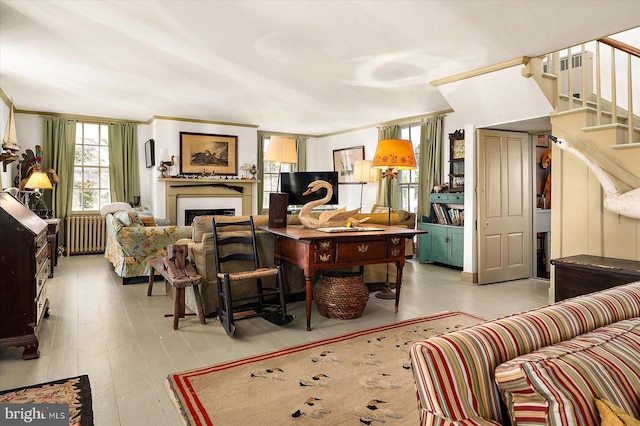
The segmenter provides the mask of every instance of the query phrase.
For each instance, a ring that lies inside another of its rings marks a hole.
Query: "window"
[[[399,208],[410,212],[417,213],[419,192],[418,191],[419,169],[409,170],[398,171],[400,204]],[[420,145],[421,129],[420,125],[411,125],[400,129],[400,138],[406,140],[412,141],[413,146],[416,159],[416,164],[419,165]]]
[[[297,170],[296,165],[287,163],[279,163],[265,160],[263,166],[263,191],[264,195],[262,208],[268,211],[269,203],[269,194],[279,192],[278,183],[278,172],[280,166],[280,172],[292,172]],[[266,154],[270,141],[269,137],[264,139],[263,154],[263,159]]]
[[[77,122],[74,167],[72,212],[92,211],[97,211],[106,204],[110,203],[108,135],[108,126],[104,124]]]

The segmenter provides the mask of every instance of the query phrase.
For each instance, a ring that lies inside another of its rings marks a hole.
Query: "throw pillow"
[[[114,218],[118,219],[122,224],[124,226],[142,226],[137,212],[131,211],[120,211],[113,214]]]
[[[391,207],[388,207],[382,206],[378,204],[374,204],[372,208],[371,214],[372,213],[388,213],[390,208]]]
[[[607,400],[595,398],[595,404],[599,414],[601,422],[600,426],[640,426],[640,420],[633,417],[624,411],[623,409]]]
[[[123,211],[128,211],[132,209],[130,205],[126,203],[122,202],[116,202],[108,204],[107,204],[100,209],[100,213],[103,217],[110,213],[112,214],[116,212]]]
[[[148,207],[138,207],[133,209],[133,211],[137,212],[139,218],[142,225],[145,226],[156,226],[156,223],[154,218],[153,215]]]

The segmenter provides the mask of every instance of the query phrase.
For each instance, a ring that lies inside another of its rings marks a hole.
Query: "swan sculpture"
[[[620,215],[636,219],[640,219],[640,188],[635,189],[622,193],[617,187],[611,176],[598,165],[589,159],[565,140],[560,138],[551,137],[558,147],[565,151],[570,152],[583,162],[597,177],[602,187],[605,194],[604,207],[610,211]]]
[[[308,195],[313,192],[315,192],[322,188],[327,189],[327,195],[323,198],[306,203],[301,209],[299,213],[300,222],[307,228],[312,228],[345,226],[349,221],[354,227],[370,218],[358,220],[352,217],[354,215],[359,212],[360,208],[348,210],[344,207],[335,210],[323,212],[316,218],[311,215],[312,210],[316,207],[327,203],[331,198],[333,194],[332,184],[323,180],[317,180],[310,183],[307,190],[302,195]]]

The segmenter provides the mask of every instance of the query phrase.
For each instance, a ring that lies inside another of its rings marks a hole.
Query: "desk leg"
[[[307,331],[311,331],[311,317],[312,305],[313,283],[313,274],[309,275],[305,272],[306,290],[306,327]]]
[[[395,312],[397,313],[398,311],[400,296],[402,281],[402,274],[404,263],[405,262],[396,262],[396,280],[395,303]]]

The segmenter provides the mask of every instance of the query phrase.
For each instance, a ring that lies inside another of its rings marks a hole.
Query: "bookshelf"
[[[423,216],[422,221],[419,225],[419,229],[427,232],[419,236],[419,259],[421,263],[431,261],[458,267],[463,267],[464,239],[464,192],[456,193],[430,193],[430,203],[431,207],[429,216]]]

